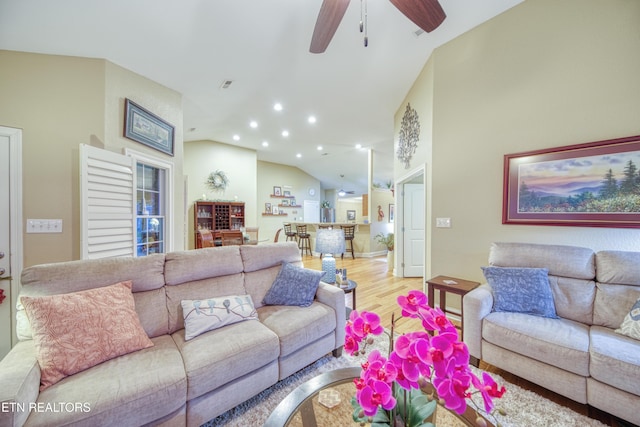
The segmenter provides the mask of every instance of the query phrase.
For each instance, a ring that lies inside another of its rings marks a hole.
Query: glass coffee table
[[[350,425],[358,426],[352,419],[353,409],[351,399],[355,394],[355,386],[352,379],[360,377],[361,367],[351,367],[331,371],[317,376],[299,386],[286,397],[274,410],[269,417],[263,427],[328,427]],[[439,405],[436,411],[437,426],[450,426],[454,427],[463,426],[476,426],[475,420],[478,415],[470,408],[462,415],[450,411]],[[494,426],[489,421],[485,419],[487,426]]]

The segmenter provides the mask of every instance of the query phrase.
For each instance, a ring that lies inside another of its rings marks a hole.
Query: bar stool
[[[301,250],[301,255],[303,255],[306,249],[309,255],[312,255],[310,244],[310,235],[307,231],[307,225],[302,225],[296,224],[296,233],[298,237],[298,246]]]
[[[291,224],[289,223],[285,223],[284,225],[283,223],[284,230],[285,236],[286,234],[286,240],[284,241],[297,241],[297,233],[293,231],[292,232]]]
[[[349,226],[341,226],[341,227],[344,231],[345,237],[345,241],[350,243],[349,244],[346,248],[345,252],[349,252],[352,254],[352,258],[355,259],[354,251],[353,246],[353,242],[355,231],[355,227],[356,226],[353,225]],[[344,252],[341,256],[341,259],[345,258],[344,257]]]

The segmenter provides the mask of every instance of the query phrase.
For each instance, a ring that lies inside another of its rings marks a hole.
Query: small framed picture
[[[350,221],[355,221],[356,219],[356,211],[354,210],[347,210],[347,220]]]
[[[276,196],[282,196],[282,190],[280,186],[274,186],[273,189],[273,195]]]
[[[271,203],[267,203],[269,202],[265,203],[265,213],[272,213],[272,208]]]
[[[289,199],[283,199],[281,205],[284,206],[289,206]]]
[[[291,196],[291,192],[289,190],[285,190],[283,193],[284,197],[289,197]]]
[[[290,199],[290,206],[296,206],[296,200],[297,199],[294,198]]]
[[[272,208],[272,214],[274,215],[278,215],[279,213],[278,207],[277,205],[273,205]]]

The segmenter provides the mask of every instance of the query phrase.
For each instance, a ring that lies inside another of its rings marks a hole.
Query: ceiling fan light
[[[342,188],[341,190],[339,190],[338,194],[341,198],[342,197],[346,195],[346,193]]]

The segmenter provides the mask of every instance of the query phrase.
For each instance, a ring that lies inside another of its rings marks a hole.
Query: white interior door
[[[404,207],[403,211],[404,215],[404,233],[403,244],[404,262],[403,277],[424,277],[424,257],[425,237],[425,203],[424,184],[408,183],[404,185]]]
[[[22,160],[21,156],[22,130],[0,126],[0,288],[4,297],[0,307],[0,360],[10,351],[15,336],[13,319],[15,318],[13,309],[19,287],[19,278],[22,268],[22,229],[21,168]]]
[[[12,333],[11,320],[11,268],[9,260],[10,248],[10,231],[9,170],[10,166],[9,155],[9,137],[0,134],[0,289],[5,298],[0,305],[0,358],[7,354],[11,347],[11,331]]]
[[[305,200],[303,205],[304,209],[303,219],[304,217],[304,222],[311,223],[316,223],[320,222],[320,205],[319,201],[311,200]]]

